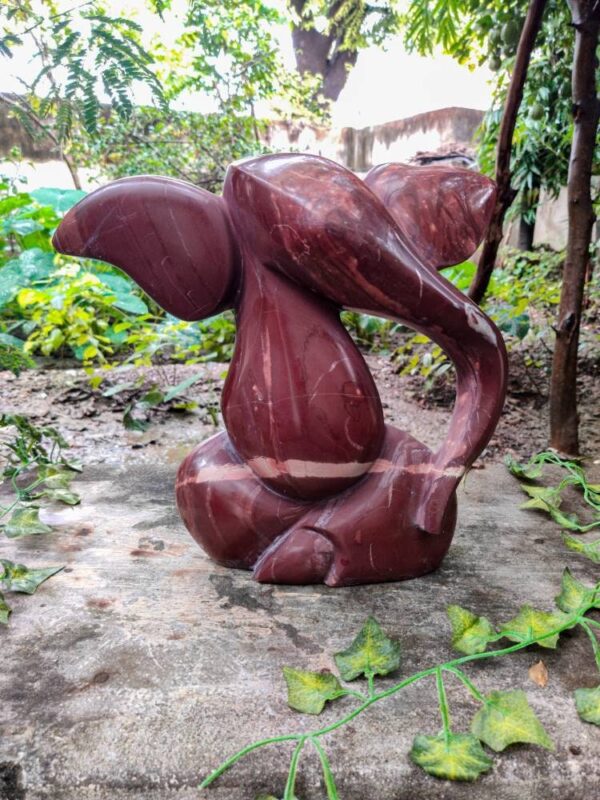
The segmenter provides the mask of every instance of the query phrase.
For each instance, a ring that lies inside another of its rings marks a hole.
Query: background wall
[[[421,163],[453,163],[467,166],[475,164],[475,135],[484,113],[473,108],[448,107],[377,125],[360,128],[321,129],[306,125],[278,123],[268,127],[264,142],[275,151],[290,150],[315,153],[337,161],[360,174],[378,164],[390,161]],[[0,105],[0,173],[13,175],[17,171],[26,178],[31,189],[43,186],[72,187],[72,182],[68,171],[51,142],[33,140],[17,120],[13,119],[5,106]],[[566,246],[567,224],[566,188],[555,199],[543,194],[536,221],[534,244],[546,244],[559,251]],[[92,170],[81,170],[84,186],[90,190],[101,182]],[[17,165],[8,160],[10,152],[15,146],[21,150],[25,161]],[[516,225],[508,224],[505,240],[516,245]]]

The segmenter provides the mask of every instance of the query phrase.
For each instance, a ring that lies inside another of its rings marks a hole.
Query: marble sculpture
[[[469,258],[482,238],[495,201],[495,184],[474,171],[447,167],[414,167],[391,162],[373,169],[364,180],[329,159],[301,154],[277,154],[234,163],[228,170],[222,197],[170,178],[147,176],[119,179],[89,194],[65,216],[53,239],[61,253],[103,260],[124,270],[162,307],[182,320],[200,320],[233,308],[238,326],[235,350],[221,399],[225,430],[198,445],[181,463],[176,484],[177,504],[190,534],[218,564],[252,570],[255,579],[266,583],[347,585],[407,579],[435,570],[448,550],[456,524],[456,487],[489,440],[504,404],[507,363],[502,337],[490,319],[437,271]],[[354,309],[396,320],[428,336],[447,352],[456,370],[456,400],[445,441],[434,452],[407,433],[385,424],[379,395],[365,361],[340,321],[340,309]]]

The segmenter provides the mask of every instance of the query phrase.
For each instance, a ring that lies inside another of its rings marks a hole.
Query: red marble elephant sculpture
[[[279,154],[243,161],[229,167],[222,198],[180,181],[156,177],[122,178],[90,194],[67,214],[53,238],[57,251],[103,260],[121,268],[167,311],[185,320],[200,320],[226,309],[235,309],[238,339],[221,400],[226,430],[197,446],[182,463],[177,477],[177,502],[188,531],[217,563],[251,570],[258,581],[276,583],[323,583],[333,586],[406,579],[435,570],[448,550],[456,522],[456,488],[464,473],[488,442],[503,407],[506,377],[506,353],[501,335],[485,314],[438,273],[441,268],[461,262],[473,253],[483,234],[496,196],[492,181],[463,169],[388,164],[371,170],[364,181],[330,160],[309,155]],[[378,393],[365,362],[338,317],[344,307],[396,319],[436,341],[454,362],[458,391],[446,441],[434,452],[403,431],[385,425]]]

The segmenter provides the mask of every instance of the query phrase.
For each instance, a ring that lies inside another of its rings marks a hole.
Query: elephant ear
[[[391,163],[375,167],[366,175],[365,182],[386,208],[421,262],[438,270],[460,263],[472,255],[483,238],[493,210],[496,194],[496,184],[479,173],[460,168],[439,166],[412,166],[396,163]]]
[[[184,182],[162,177],[143,176],[117,180],[91,193],[69,211],[54,234],[53,243],[56,250],[65,254],[102,260],[120,268],[136,281],[146,293],[171,314],[186,320],[200,320],[232,306],[240,272],[240,260],[225,204],[221,198]]]

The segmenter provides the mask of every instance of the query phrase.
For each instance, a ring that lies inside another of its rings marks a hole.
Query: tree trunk
[[[313,28],[304,28],[294,23],[292,33],[292,39],[297,68],[300,73],[309,73],[320,76],[322,81],[321,95],[328,100],[333,101],[337,100],[346,83],[349,71],[355,64],[359,53],[355,50],[339,50],[339,36],[335,33],[324,34]],[[290,5],[301,19],[303,19],[306,0],[290,0]]]
[[[533,248],[535,221],[529,222],[521,215],[518,225],[518,235],[517,246],[520,251],[531,251]]]
[[[550,445],[560,452],[575,456],[579,452],[576,388],[578,343],[585,282],[594,218],[591,191],[591,175],[600,111],[600,104],[596,88],[597,49],[600,27],[600,3],[596,0],[569,0],[575,34],[572,82],[574,125],[568,176],[568,237],[552,369],[550,396]]]
[[[537,209],[539,203],[540,193],[540,177],[534,174],[531,188],[522,190],[518,231],[518,241],[517,246],[519,250],[526,251],[531,251],[533,247]]]
[[[510,165],[513,136],[518,112],[521,103],[531,55],[542,20],[547,0],[531,0],[521,34],[517,50],[514,68],[505,104],[499,135],[496,160],[495,178],[497,185],[497,199],[475,276],[468,292],[469,297],[477,303],[481,302],[487,289],[502,238],[504,217],[516,194],[511,185],[511,176]]]

